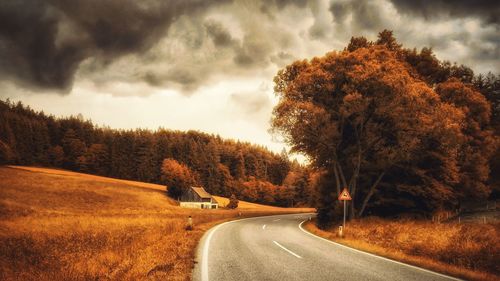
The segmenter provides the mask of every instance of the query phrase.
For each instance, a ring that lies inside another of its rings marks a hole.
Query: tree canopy
[[[161,178],[163,184],[167,185],[167,190],[170,196],[174,198],[178,198],[188,190],[192,186],[197,185],[196,175],[185,165],[178,162],[174,159],[164,159],[161,168],[162,175]]]
[[[281,100],[273,112],[272,126],[275,133],[281,134],[294,151],[306,154],[311,160],[313,166],[325,172],[324,177],[331,179],[323,181],[318,207],[320,224],[326,224],[333,219],[335,205],[332,197],[336,197],[344,186],[348,187],[354,200],[350,206],[350,217],[363,215],[369,205],[371,211],[386,212],[388,207],[398,205],[399,210],[416,210],[427,211],[455,206],[464,197],[487,197],[492,189],[487,185],[489,170],[489,161],[497,146],[493,131],[490,125],[491,112],[490,103],[470,81],[474,78],[451,71],[458,67],[439,62],[428,48],[419,53],[413,50],[403,49],[389,31],[385,30],[379,34],[377,42],[370,42],[364,38],[353,38],[344,51],[328,53],[322,57],[294,62],[278,72],[275,78],[275,92]]]

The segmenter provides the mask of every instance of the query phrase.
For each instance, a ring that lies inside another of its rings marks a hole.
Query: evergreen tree
[[[78,165],[77,164],[77,159],[85,154],[86,150],[86,146],[84,142],[79,139],[73,129],[68,129],[65,133],[63,138],[61,142],[62,142],[62,149],[63,147],[65,157],[63,165],[68,168],[73,169],[77,169]]]

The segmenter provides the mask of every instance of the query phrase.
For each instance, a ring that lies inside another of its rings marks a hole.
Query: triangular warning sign
[[[338,198],[338,200],[352,200],[352,199],[347,188],[344,188],[342,192],[340,194]]]

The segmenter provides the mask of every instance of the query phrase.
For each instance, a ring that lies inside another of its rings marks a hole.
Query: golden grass
[[[369,218],[350,222],[346,226],[345,238],[339,238],[337,234],[337,228],[332,228],[325,231],[317,228],[313,222],[307,223],[305,227],[310,231],[325,238],[365,251],[446,274],[470,280],[500,280],[500,239],[498,235],[500,224],[439,224],[426,221],[399,220],[395,221],[376,218]]]
[[[130,186],[134,186],[144,188],[161,191],[166,191],[166,187],[162,185],[155,184],[135,181],[118,179],[87,174],[64,170],[48,168],[39,167],[23,166],[7,166],[7,167],[25,170],[35,172],[57,175],[63,175],[74,178],[79,180],[84,179],[96,180],[101,182],[122,183],[126,184]],[[254,203],[239,200],[238,209],[270,209],[274,210],[282,208]],[[213,196],[219,203],[221,207],[225,207],[229,203],[229,199],[224,197],[218,196]],[[175,202],[173,205],[177,205]]]
[[[283,208],[258,204],[239,200],[238,207],[238,209],[262,209],[264,208],[268,210],[278,210],[283,209]],[[219,204],[220,206],[225,207],[229,203],[229,199],[224,197],[217,196],[213,196]],[[308,211],[315,212],[313,211],[315,210],[311,209]]]
[[[25,166],[7,166],[7,167],[29,171],[48,174],[57,175],[62,175],[79,179],[85,179],[96,180],[101,182],[122,183],[133,186],[152,189],[154,190],[165,191],[165,186],[149,183],[127,180],[118,179],[87,174],[70,171],[50,168],[37,167]]]
[[[200,210],[179,208],[176,202],[166,196],[162,186],[107,178],[59,170],[28,167],[0,167],[0,280],[189,280],[193,265],[196,245],[205,231],[217,223],[239,217],[240,212],[244,216],[310,211],[310,209],[261,208],[229,210]],[[188,215],[193,217],[195,227],[193,231],[184,230]]]

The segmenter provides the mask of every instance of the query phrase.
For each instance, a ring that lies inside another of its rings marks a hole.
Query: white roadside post
[[[186,230],[193,230],[193,222],[191,214],[188,218],[187,224],[186,226]]]
[[[340,236],[342,237],[345,230],[346,218],[346,201],[352,200],[352,199],[347,188],[344,188],[342,192],[339,195],[338,200],[344,201],[343,202],[344,206],[343,223],[342,230],[338,232],[340,232]]]

